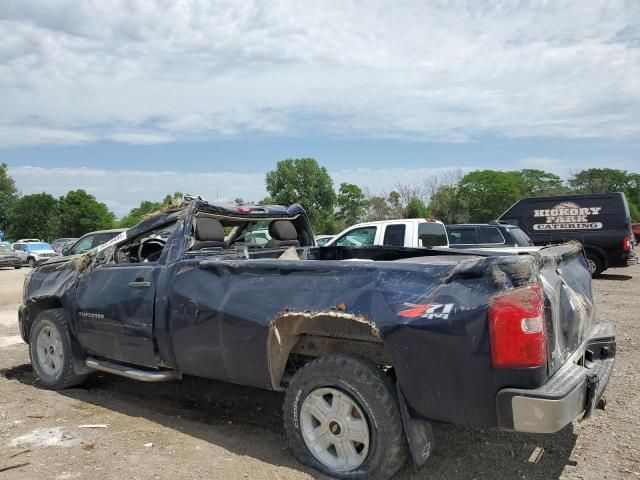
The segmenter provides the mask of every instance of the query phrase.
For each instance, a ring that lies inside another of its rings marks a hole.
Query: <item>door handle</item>
[[[147,281],[133,281],[128,283],[128,286],[134,288],[147,288],[151,286],[151,282]]]

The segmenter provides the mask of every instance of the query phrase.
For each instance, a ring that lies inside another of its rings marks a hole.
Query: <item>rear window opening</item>
[[[189,254],[211,254],[248,249],[277,249],[293,247],[297,248],[312,245],[312,240],[307,232],[303,217],[299,216],[288,218],[236,218],[225,215],[217,215],[197,212],[193,220],[193,228],[188,249]]]
[[[445,228],[441,223],[431,222],[424,223],[419,223],[418,229],[419,247],[425,247],[448,246],[449,242]]]
[[[405,243],[405,236],[406,226],[403,224],[396,224],[392,225],[388,225],[385,230],[384,236],[383,245],[388,246],[397,246],[402,247]]]

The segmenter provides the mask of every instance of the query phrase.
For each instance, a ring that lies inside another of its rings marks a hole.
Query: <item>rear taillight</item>
[[[544,313],[544,297],[541,284],[537,283],[514,289],[496,295],[491,301],[488,312],[492,360],[493,366],[497,368],[514,368],[535,367],[543,365],[547,362],[547,340]]]
[[[623,250],[626,251],[631,251],[633,248],[632,236],[628,236],[624,238],[623,243]]]

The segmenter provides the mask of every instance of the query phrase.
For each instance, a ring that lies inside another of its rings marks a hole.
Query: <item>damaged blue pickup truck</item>
[[[19,323],[39,383],[43,388],[62,389],[81,383],[92,371],[104,371],[147,382],[173,380],[192,375],[284,392],[284,423],[292,451],[301,462],[337,478],[388,478],[401,468],[409,455],[420,465],[428,458],[434,445],[431,422],[526,432],[548,433],[558,431],[580,415],[587,418],[600,403],[613,367],[617,347],[611,323],[596,323],[589,272],[579,244],[553,246],[520,255],[468,250],[385,247],[315,247],[310,223],[302,207],[213,204],[192,198],[178,206],[162,211],[83,256],[56,258],[34,269],[25,281],[23,305],[19,308]]]

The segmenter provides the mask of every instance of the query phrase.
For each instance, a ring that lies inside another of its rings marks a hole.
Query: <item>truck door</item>
[[[153,337],[154,307],[156,284],[160,266],[152,263],[100,264],[78,281],[76,293],[76,316],[77,334],[82,345],[91,354],[137,365],[156,366]]]

